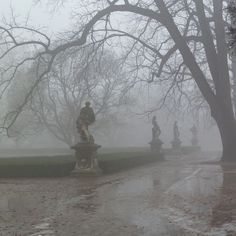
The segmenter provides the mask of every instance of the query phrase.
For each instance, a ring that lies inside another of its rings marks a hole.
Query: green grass
[[[125,152],[109,153],[99,153],[98,156],[98,161],[107,161],[118,160],[131,158],[140,157],[140,156],[144,157],[147,156],[145,157],[153,156],[153,154],[149,152],[145,152],[144,151],[140,152]]]
[[[19,157],[14,156],[12,157],[0,157],[0,177],[16,177],[20,176],[27,177],[50,176],[64,176],[69,175],[72,170],[74,169],[76,161],[74,154],[67,154],[51,156],[46,156],[43,152],[41,157],[37,151],[34,156],[30,155],[24,156],[23,155]],[[139,151],[139,150],[124,149],[123,153],[121,148],[118,152],[110,152],[112,153],[104,152],[98,153],[98,159],[99,165],[105,173],[109,173],[114,172],[118,170],[130,168],[139,165],[162,159],[156,155],[143,149]]]
[[[75,167],[76,160],[73,152],[69,149],[14,149],[16,150],[1,149],[0,152],[0,171],[0,177],[14,177],[23,176],[27,177],[50,176],[65,176],[70,174],[70,173]],[[99,165],[105,173],[112,173],[119,170],[130,168],[159,160],[163,160],[163,157],[155,153],[151,153],[149,147],[125,147],[123,148],[100,148],[98,154],[98,159]],[[187,147],[182,147],[183,154],[188,154],[195,150],[196,148],[185,146]],[[165,154],[172,153],[172,148],[163,150]],[[54,152],[54,156],[50,155]]]
[[[59,156],[36,156],[18,157],[1,157],[0,160],[0,166],[16,165],[20,166],[24,165],[46,165],[61,164],[70,163],[75,161],[75,157],[74,159],[73,155],[65,155],[61,156],[57,155]]]
[[[102,147],[98,152],[103,154],[104,153],[131,153],[131,152],[133,153],[148,152],[150,151],[150,147],[109,147],[111,148],[107,147]]]
[[[33,177],[60,176],[64,176],[69,175],[72,170],[74,169],[75,165],[75,158],[71,155],[66,156],[39,156],[29,157],[31,156],[23,157],[6,157],[0,158],[0,177]]]
[[[33,165],[44,166],[58,164],[63,164],[75,162],[75,158],[74,155],[58,155],[56,156],[36,156],[16,157],[1,157],[0,160],[0,166],[13,166],[11,165],[18,166],[22,166]],[[143,152],[145,151],[141,152],[127,152],[107,153],[98,153],[98,160],[101,161],[109,161],[120,160],[139,157],[149,157],[154,155],[149,152]]]
[[[149,152],[145,151],[147,152],[130,152],[110,153],[104,153],[98,154],[98,162],[100,167],[103,171],[105,173],[113,173],[120,170],[126,169],[156,161],[161,160],[163,160],[163,157],[164,156]]]

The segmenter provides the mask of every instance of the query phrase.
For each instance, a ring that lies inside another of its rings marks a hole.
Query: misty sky
[[[59,31],[65,30],[68,28],[70,20],[70,8],[72,3],[67,3],[61,8],[55,12],[53,12],[53,7],[49,5],[45,5],[41,4],[35,5],[33,0],[0,0],[1,4],[0,14],[9,20],[11,15],[11,7],[13,10],[14,14],[17,18],[17,22],[20,23],[24,22],[28,15],[29,17],[29,24],[34,25],[38,27],[45,27],[45,31],[47,27],[48,33],[55,33]],[[72,2],[74,1],[69,1]]]
[[[8,22],[11,18],[11,6],[12,8],[18,24],[23,24],[29,15],[29,25],[32,25],[42,29],[43,27],[43,31],[48,33],[50,37],[55,37],[57,33],[65,31],[71,27],[71,11],[73,8],[73,4],[77,1],[71,0],[65,3],[61,8],[57,9],[57,11],[53,11],[53,7],[51,5],[43,4],[34,5],[35,0],[0,0],[1,4],[0,14],[5,17]],[[122,141],[121,145],[125,145],[128,141],[132,140],[133,141],[132,145],[138,145],[142,146],[147,144],[147,143],[151,137],[151,124],[147,120],[147,118],[143,119],[132,120],[132,124],[130,124],[124,127],[123,132],[121,129],[119,137],[122,137]],[[173,121],[177,118],[175,117],[171,120],[166,120],[165,115],[160,115],[161,112],[157,111],[156,114],[159,119],[158,121],[163,131],[162,136],[164,142],[169,146],[172,136],[172,127]],[[189,143],[189,129],[192,124],[192,121],[187,124],[183,121],[180,120],[179,124],[182,131],[182,137],[185,143]],[[216,141],[215,138],[218,135],[215,135],[216,130],[212,130],[214,134],[211,139],[207,138],[203,133],[202,138],[203,143],[219,143],[218,136]],[[143,135],[137,135],[137,131],[138,132]]]

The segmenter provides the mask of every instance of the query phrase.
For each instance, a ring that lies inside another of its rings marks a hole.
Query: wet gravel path
[[[0,235],[8,236],[37,236],[41,235],[62,236],[136,236],[143,235],[147,236],[210,235],[236,235],[235,214],[235,206],[236,186],[236,167],[229,170],[218,165],[203,164],[201,161],[206,159],[205,153],[198,156],[168,156],[164,162],[158,162],[114,174],[97,177],[82,177],[74,176],[62,178],[7,179],[0,179]]]

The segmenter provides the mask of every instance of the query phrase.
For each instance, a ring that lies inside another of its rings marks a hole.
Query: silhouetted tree
[[[101,132],[106,128],[106,123],[111,122],[116,123],[114,118],[120,107],[128,105],[128,98],[126,92],[126,84],[127,79],[114,52],[106,50],[100,50],[94,51],[91,47],[85,49],[60,55],[57,59],[52,68],[52,73],[50,73],[48,79],[43,81],[34,96],[30,103],[30,110],[36,117],[36,123],[42,124],[54,137],[70,146],[77,142],[78,137],[76,123],[80,110],[85,104],[87,100],[91,102],[96,116],[96,120],[95,129]],[[102,120],[106,120],[105,124]]]
[[[65,38],[53,43],[48,36],[38,30],[28,27],[22,27],[14,23],[0,27],[2,44],[0,60],[4,59],[17,48],[27,46],[38,51],[31,56],[25,55],[21,58],[16,58],[16,63],[4,68],[2,72],[2,79],[7,78],[7,83],[11,83],[14,78],[14,74],[22,64],[34,61],[42,68],[41,64],[46,65],[37,74],[37,79],[30,92],[26,94],[24,101],[8,124],[13,124],[23,108],[40,82],[52,69],[57,57],[62,53],[71,49],[76,50],[90,42],[96,45],[107,45],[115,38],[121,40],[116,45],[123,45],[126,54],[124,59],[133,71],[135,79],[139,79],[149,71],[150,75],[149,82],[157,80],[169,81],[171,87],[177,86],[184,96],[183,84],[191,79],[195,82],[205,100],[209,106],[212,116],[215,120],[219,129],[222,141],[224,160],[235,160],[236,146],[236,125],[233,108],[229,73],[227,44],[225,34],[225,21],[223,12],[225,1],[221,0],[217,1],[213,0],[155,0],[151,1],[145,0],[107,0],[91,1],[86,4],[87,12],[82,14],[78,11],[78,29],[67,34]],[[124,18],[118,23],[117,13],[123,14]],[[28,31],[34,35],[33,39],[25,37]],[[125,38],[133,42],[130,47]],[[19,30],[23,33],[18,34]]]

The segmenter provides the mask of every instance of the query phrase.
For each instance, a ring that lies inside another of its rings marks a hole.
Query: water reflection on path
[[[213,236],[236,235],[236,165],[219,165],[194,163],[181,157],[181,159],[170,159],[164,162],[149,165],[113,175],[96,178],[77,178],[13,180],[0,181],[0,232],[7,236],[15,232],[22,236],[79,236],[112,236],[197,236],[204,235]]]
[[[106,195],[110,197],[109,201],[103,202],[103,211],[109,212],[111,215],[115,215],[126,222],[137,225],[142,231],[140,235],[150,236],[161,235],[210,235],[215,236],[232,235],[236,235],[236,202],[235,198],[236,194],[236,166],[232,167],[230,171],[224,166],[216,165],[211,165],[196,164],[186,166],[181,170],[177,169],[177,171],[170,167],[169,171],[173,171],[168,173],[168,169],[158,170],[159,172],[153,170],[146,174],[134,179],[130,179],[116,186],[111,193]],[[179,180],[168,186],[173,178]]]
[[[231,163],[229,164],[222,164],[221,167],[223,171],[223,183],[221,187],[220,192],[219,200],[215,206],[212,210],[212,218],[211,223],[212,227],[225,229],[228,231],[228,235],[236,235],[236,165]]]
[[[36,232],[32,234],[29,235],[31,236],[54,236],[55,234],[54,230],[51,229],[51,226],[49,222],[52,220],[50,218],[46,218],[44,219],[38,224],[34,226],[34,228]]]

